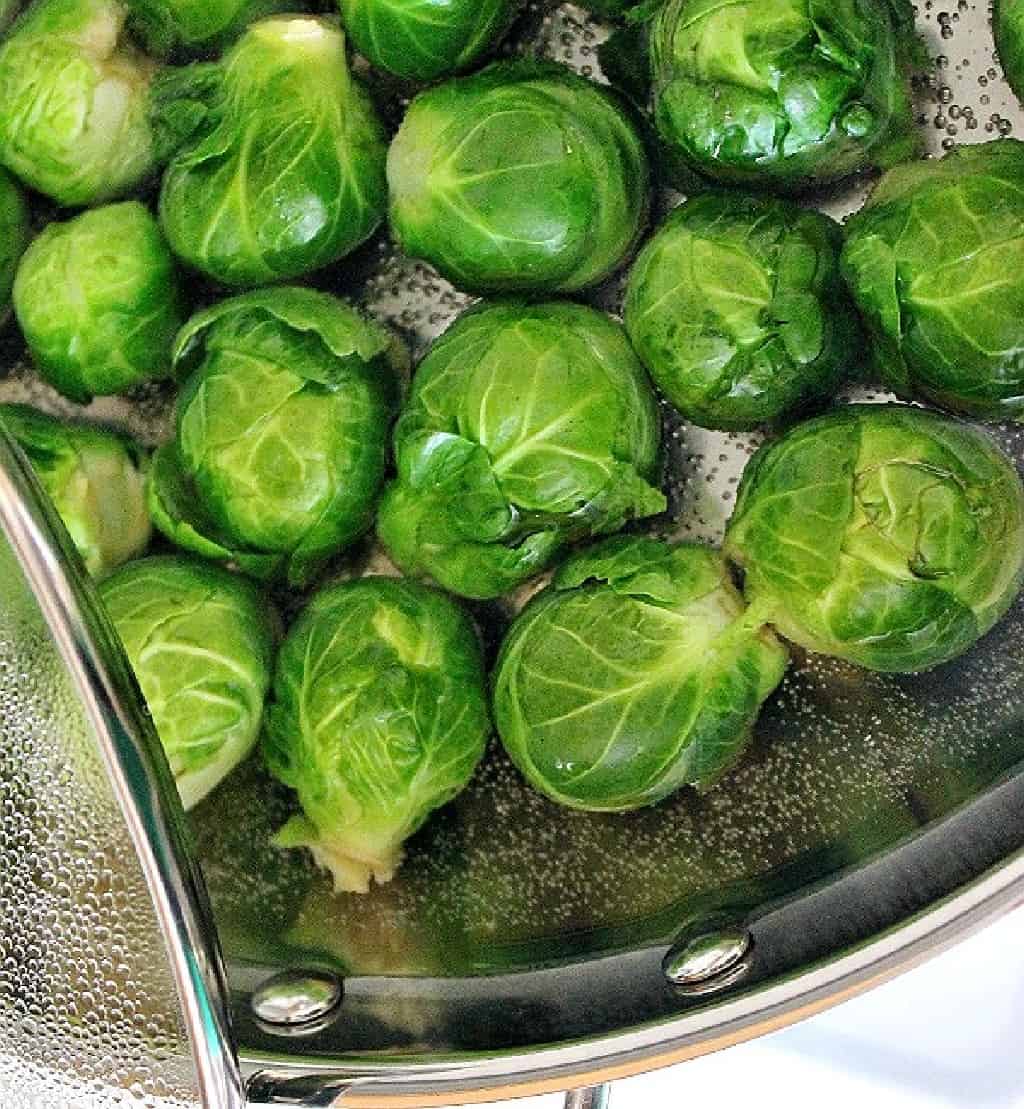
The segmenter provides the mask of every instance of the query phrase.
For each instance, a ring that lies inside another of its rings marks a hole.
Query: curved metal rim
[[[595,1085],[681,1062],[783,1028],[878,985],[957,942],[1024,900],[1024,853],[1020,851],[970,883],[876,937],[818,965],[678,1017],[579,1042],[497,1055],[393,1060],[347,1058],[315,1064],[282,1057],[242,1058],[244,1072],[283,1087],[295,1080],[336,1090],[335,1102],[367,1109],[424,1107],[488,1101]],[[199,885],[195,883],[163,774],[154,764],[133,712],[121,699],[121,676],[108,663],[110,646],[87,589],[66,568],[70,547],[24,460],[0,426],[0,524],[20,562],[98,736],[114,790],[131,831],[165,937],[194,1053],[204,1102],[211,1109],[231,1109],[244,1103],[230,1032],[216,939]],[[125,773],[129,761],[137,775]]]
[[[325,1086],[334,1077],[339,1093],[335,1103],[366,1109],[398,1109],[484,1102],[502,1098],[529,1096],[603,1083],[682,1062],[784,1028],[864,992],[926,961],[1024,901],[1024,850],[955,893],[875,938],[821,965],[765,985],[737,999],[714,1004],[685,1016],[574,1044],[481,1058],[454,1058],[432,1062],[345,1059],[336,1065],[298,1066],[285,1059],[243,1058],[244,1071],[286,1085],[291,1077],[319,1075]]]
[[[76,574],[77,553],[26,459],[0,423],[0,527],[18,561],[95,734],[113,794],[122,813],[139,860],[163,937],[192,1051],[200,1094],[207,1109],[240,1109],[245,1103],[243,1082],[231,1035],[221,957],[202,883],[187,853],[180,805],[159,743],[136,703],[124,697],[131,687],[127,662],[118,656],[116,641],[92,592],[83,567]]]

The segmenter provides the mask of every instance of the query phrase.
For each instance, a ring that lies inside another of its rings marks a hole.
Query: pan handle
[[[570,1090],[566,1093],[565,1109],[607,1109],[610,1097],[610,1084],[602,1084],[601,1085]]]

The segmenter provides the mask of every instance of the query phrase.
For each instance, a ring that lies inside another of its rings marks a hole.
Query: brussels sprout
[[[995,0],[993,10],[993,24],[999,59],[1008,81],[1019,98],[1024,98],[1024,0]]]
[[[368,529],[385,470],[388,429],[398,398],[402,351],[388,331],[332,296],[305,288],[281,287],[235,296],[196,315],[184,326],[175,343],[174,364],[179,374],[191,373],[178,399],[177,440],[157,450],[148,486],[149,507],[156,527],[176,544],[206,557],[230,563],[259,578],[281,576],[294,585],[305,585],[333,555]]]
[[[28,209],[22,191],[10,175],[0,167],[0,323],[6,322],[10,311],[10,298],[16,270],[30,237]]]
[[[923,671],[958,656],[994,625],[1012,603],[1024,579],[1024,489],[1013,465],[979,429],[914,408],[892,405],[847,407],[798,426],[754,455],[743,477],[725,541],[725,554],[745,570],[745,594],[756,613],[786,637],[813,651],[833,655],[873,670],[896,672]]]
[[[849,223],[840,264],[873,340],[877,376],[901,396],[920,396],[949,409],[985,418],[1024,418],[1024,273],[1020,265],[1024,244],[1024,143],[1008,139],[957,148],[942,159],[897,167],[883,178],[863,209]]]
[[[564,302],[533,305],[511,302],[477,308],[459,318],[428,352],[415,375],[411,398],[394,431],[398,478],[385,493],[378,518],[378,534],[397,564],[412,575],[430,575],[447,590],[469,597],[499,597],[544,569],[575,539],[615,531],[631,519],[663,512],[666,498],[653,486],[661,429],[652,390],[620,326],[594,309]]]
[[[501,650],[494,677],[494,719],[507,752],[530,783],[553,800],[568,807],[593,811],[624,811],[652,804],[685,785],[710,786],[734,763],[748,741],[761,705],[781,680],[787,663],[787,651],[760,622],[749,617],[718,552],[694,545],[672,546],[651,538],[617,536],[570,558],[513,624]]]
[[[418,583],[373,577],[330,586],[317,594],[289,632],[279,655],[263,745],[270,771],[297,791],[304,812],[286,823],[275,840],[282,847],[309,847],[318,864],[331,872],[338,890],[367,891],[371,878],[387,883],[402,860],[402,843],[420,827],[432,811],[452,798],[466,785],[483,752],[489,726],[480,649],[470,621],[452,600]]]
[[[5,32],[17,15],[22,6],[20,0],[0,0],[0,33]]]
[[[388,0],[338,0],[344,25],[356,48],[374,65],[400,77],[421,81],[428,81],[466,68],[491,47],[505,30],[513,14],[516,0],[415,0],[401,4]]]
[[[140,202],[129,201],[86,211],[66,222],[51,222],[26,250],[15,279],[13,294],[15,312],[36,365],[43,377],[64,395],[83,404],[93,396],[120,393],[137,384],[168,376],[173,338],[183,319],[182,298],[174,260],[154,218]]]
[[[392,230],[407,253],[428,261],[457,286],[473,291],[575,291],[603,280],[621,264],[638,239],[647,215],[649,175],[643,145],[624,109],[606,90],[553,63],[520,60],[495,63],[475,75],[449,81],[419,94],[413,101],[389,151],[387,165]]]
[[[125,648],[152,717],[186,810],[197,804],[251,752],[259,733],[273,662],[275,624],[273,614],[250,583],[218,567],[178,556],[144,558],[126,565],[101,583],[100,596]]]
[[[143,452],[134,442],[116,433],[93,426],[64,423],[25,405],[0,404],[0,421],[27,456],[42,485],[53,502],[89,573],[98,578],[145,551],[152,530],[144,499]]]
[[[884,167],[913,154],[917,144],[909,88],[908,63],[915,46],[912,11],[906,0],[668,0],[657,14],[650,34],[655,123],[661,139],[673,153],[702,174],[727,183],[796,188],[835,180],[872,165]]]
[[[148,119],[148,95],[155,64],[136,51],[122,36],[127,10],[114,0],[37,0],[21,16],[0,49],[0,162],[29,185],[65,205],[94,204],[131,191],[152,171],[154,157],[152,135]]]
[[[174,51],[183,51],[193,55],[218,54],[233,43],[253,22],[278,13],[302,11],[308,6],[305,2],[296,3],[289,0],[125,0],[132,13],[132,28],[143,41],[148,52],[162,58]]]
[[[688,420],[702,427],[743,430],[778,418],[807,401],[827,396],[837,388],[858,337],[856,317],[840,279],[837,260],[843,237],[839,227],[826,216],[781,201],[708,194],[691,200],[677,208],[643,249],[630,273],[624,311],[626,327],[635,349],[664,393]]]
[[[250,27],[219,64],[200,65],[169,74],[155,88],[155,114],[164,143],[179,133],[180,145],[165,171],[159,204],[160,220],[173,250],[190,264],[227,285],[240,286],[268,283],[301,275],[338,260],[366,240],[380,223],[386,209],[385,138],[367,93],[348,71],[343,32],[323,19],[281,16],[261,21]]]

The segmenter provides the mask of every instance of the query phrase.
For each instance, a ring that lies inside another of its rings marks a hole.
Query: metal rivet
[[[729,929],[706,933],[691,937],[672,948],[665,956],[662,966],[664,974],[671,984],[686,993],[695,995],[715,992],[735,983],[749,970],[750,963],[748,957],[752,949],[753,941],[749,931]]]
[[[327,972],[314,970],[293,970],[280,973],[262,983],[252,995],[251,1006],[256,1017],[267,1024],[287,1026],[303,1025],[321,1019],[338,1005],[342,996],[342,985],[337,977]]]

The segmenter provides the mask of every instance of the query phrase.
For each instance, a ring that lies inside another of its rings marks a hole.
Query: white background
[[[1014,1109],[1024,1109],[1024,909],[1018,909],[963,943],[876,990],[774,1035],[667,1069],[615,1083],[610,1109],[748,1109]],[[563,1099],[558,1095],[494,1103],[502,1109],[560,1109]]]

